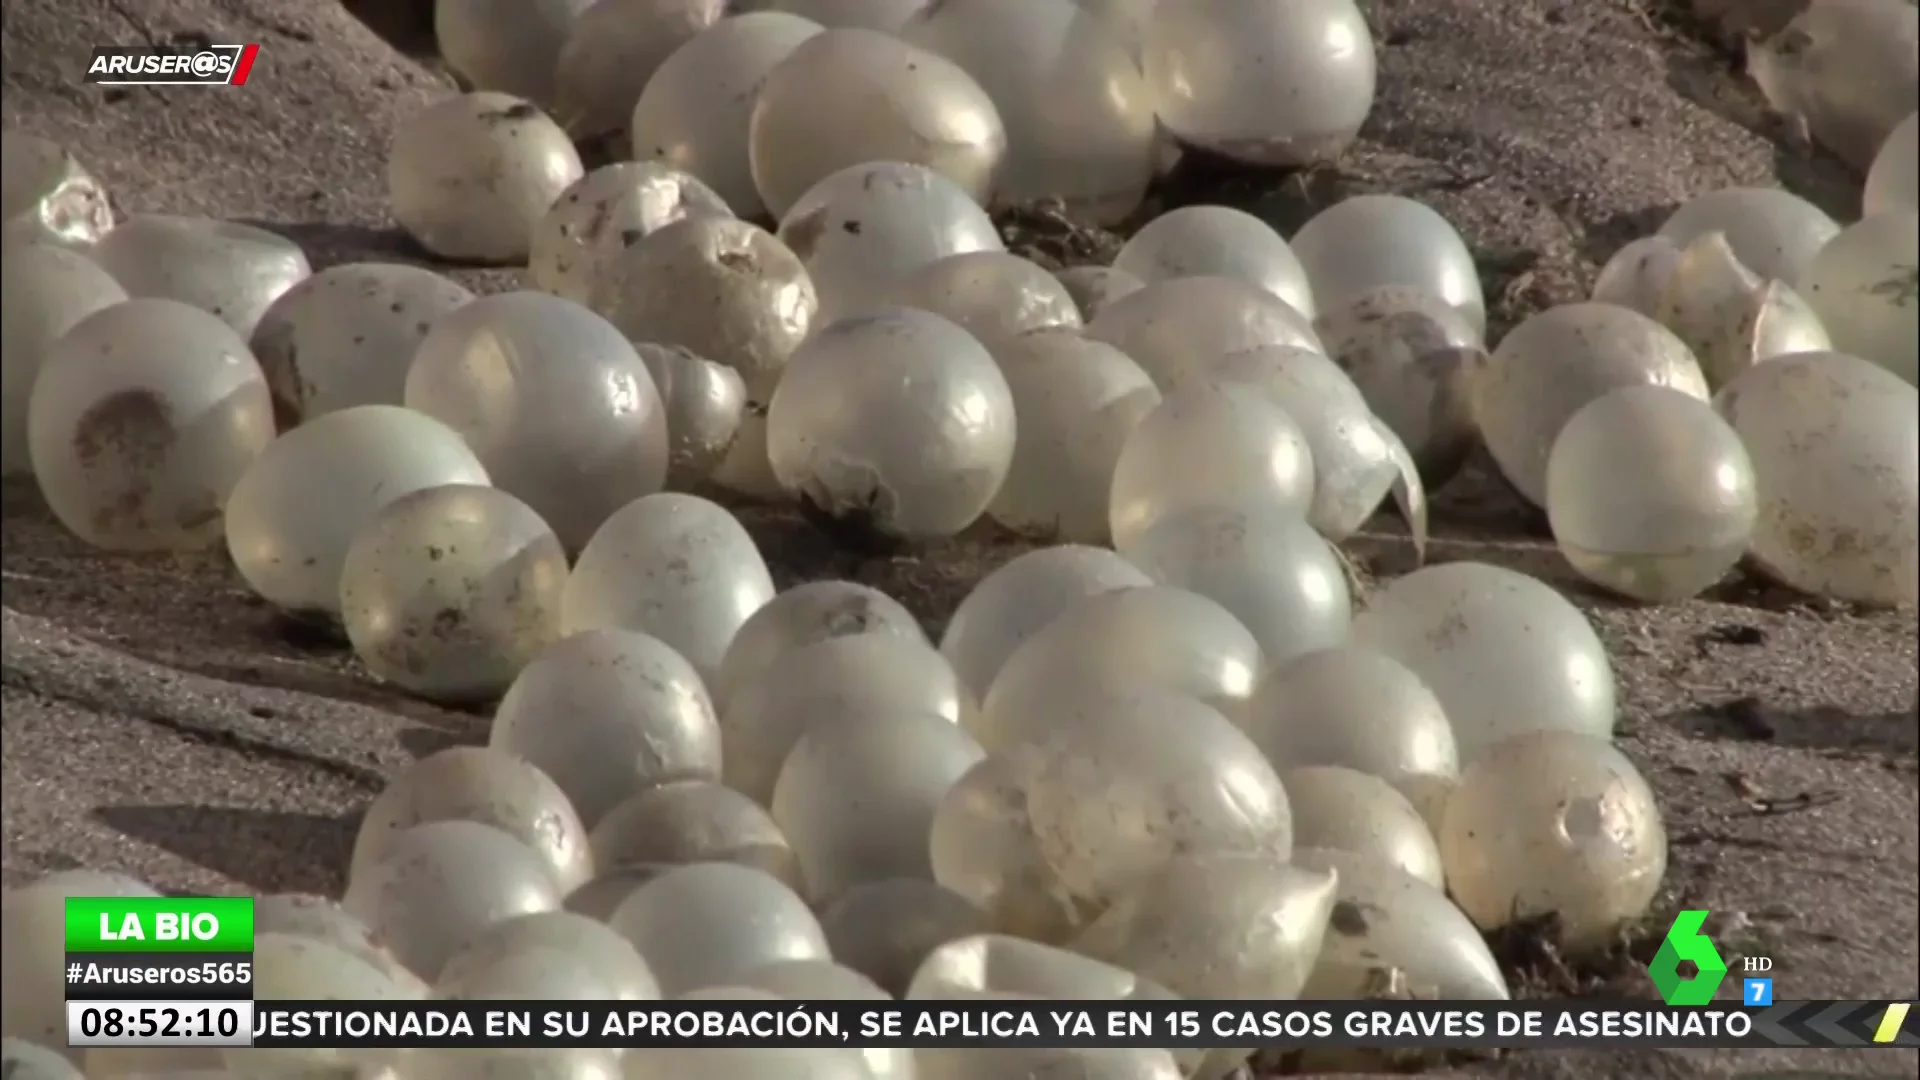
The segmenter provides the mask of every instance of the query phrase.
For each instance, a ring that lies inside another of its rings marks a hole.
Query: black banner
[[[252,953],[104,953],[68,952],[66,958],[66,999],[70,1001],[204,1001],[251,1000],[253,996]]]

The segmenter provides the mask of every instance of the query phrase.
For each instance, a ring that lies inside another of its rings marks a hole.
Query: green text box
[[[66,952],[203,952],[252,953],[255,924],[252,898],[141,897],[137,898],[68,898],[65,906]]]

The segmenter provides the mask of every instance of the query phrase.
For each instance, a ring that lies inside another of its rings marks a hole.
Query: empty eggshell
[[[1454,307],[1477,331],[1485,332],[1485,304],[1477,266],[1462,236],[1444,217],[1426,205],[1398,195],[1358,195],[1338,202],[1311,218],[1292,239],[1292,250],[1302,264],[1319,305],[1326,310],[1346,305],[1359,295],[1388,285],[1416,289],[1437,297]]]
[[[413,996],[427,997],[431,989],[402,964],[363,921],[343,908],[338,901],[320,896],[288,893],[263,896],[255,900],[255,933],[273,933],[315,939],[357,957],[387,976]]]
[[[764,990],[790,1000],[891,1002],[892,997],[868,977],[848,967],[826,960],[796,960],[775,962],[759,969],[740,981],[744,987]],[[910,1048],[869,1046],[860,1049],[874,1080],[916,1080],[916,1058],[919,1052]]]
[[[842,579],[803,582],[776,595],[741,626],[730,645],[711,690],[717,705],[724,709],[736,692],[757,680],[761,673],[781,655],[819,642],[850,635],[876,633],[928,645],[928,641],[915,616],[898,601],[870,586]]]
[[[1862,194],[1862,217],[1869,217],[1889,211],[1920,211],[1920,111],[1908,116],[1887,138],[1875,157],[1867,174]]]
[[[434,40],[445,63],[473,89],[511,94],[545,105],[553,103],[557,58],[574,19],[591,0],[437,0],[433,9]]]
[[[953,611],[938,645],[963,685],[978,700],[984,697],[1003,664],[1025,640],[1084,598],[1113,589],[1147,585],[1153,583],[1136,566],[1108,549],[1068,544],[1027,552],[1010,560],[982,578]]]
[[[1158,521],[1174,512],[1211,506],[1260,505],[1304,515],[1312,505],[1316,480],[1310,446],[1300,426],[1256,389],[1227,382],[1200,381],[1167,392],[1162,401],[1141,418],[1123,444],[1115,465],[1109,493],[1109,523],[1114,547],[1124,551]]]
[[[1088,17],[1069,0],[971,0],[965,4],[927,3],[897,32],[903,41],[951,60],[974,77],[992,101],[1006,128],[1007,154],[993,178],[994,196],[1004,206],[1054,198],[1075,217],[1105,224],[1119,224],[1139,206],[1153,174],[1156,129],[1153,102],[1128,43],[1108,24]]]
[[[1075,303],[1084,322],[1092,320],[1110,302],[1144,287],[1146,283],[1131,273],[1106,266],[1087,265],[1064,268],[1055,275]]]
[[[705,862],[729,862],[761,870],[798,889],[800,880],[794,854],[788,842],[766,810],[746,796],[713,780],[691,779],[662,782],[638,791],[603,816],[588,837],[598,864],[604,867],[650,865],[663,868]]]
[[[1920,385],[1920,257],[1920,213],[1907,210],[1864,219],[1841,232],[1812,258],[1795,284],[1827,330],[1833,349],[1876,363],[1912,385]],[[1815,351],[1823,346],[1808,343],[1802,351]]]
[[[1172,1052],[1163,1049],[1110,1047],[1049,1048],[970,1045],[920,1050],[918,1057],[918,1080],[997,1080],[1002,1077],[1072,1077],[1078,1080],[1176,1080],[1189,1075]]]
[[[849,166],[818,181],[781,216],[778,236],[806,265],[820,304],[815,323],[821,327],[845,314],[872,309],[907,274],[942,257],[963,252],[1004,250],[1002,238],[984,209],[962,187],[926,166],[892,161],[875,161]]]
[[[821,922],[835,959],[866,976],[891,994],[904,997],[917,970],[932,951],[947,942],[989,931],[983,915],[966,900],[938,884],[921,878],[902,878],[861,884],[847,891],[821,915]]]
[[[1342,766],[1317,765],[1290,769],[1279,773],[1292,816],[1294,841],[1302,847],[1331,849],[1354,854],[1379,865],[1391,867],[1441,890],[1445,886],[1444,873],[1433,833],[1414,805],[1385,780]]]
[[[1067,939],[1082,920],[1074,900],[1040,850],[1028,813],[1026,782],[1019,763],[998,754],[980,760],[951,785],[936,810],[928,833],[932,876],[943,887],[975,904],[990,926],[1002,933],[1037,942],[1059,943]]]
[[[553,1000],[606,1001],[615,997],[611,984],[584,958],[570,951],[533,945],[481,963],[469,963],[456,970],[445,970],[435,984],[434,997],[444,1000]]]
[[[783,12],[808,19],[827,27],[860,27],[892,33],[902,27],[929,0],[758,0],[757,7]]]
[[[1812,257],[1841,230],[1838,224],[1817,206],[1783,189],[1733,187],[1710,192],[1682,204],[1657,231],[1681,249],[1708,233],[1723,232],[1739,262],[1760,278],[1796,282]]]
[[[1739,437],[1706,402],[1666,387],[1638,386],[1612,391],[1583,408],[1569,420],[1554,446],[1547,473],[1547,509],[1552,530],[1563,555],[1582,576],[1603,587],[1643,601],[1660,602],[1690,598],[1722,579],[1747,550],[1758,511],[1754,468]]]
[[[834,1047],[782,1048],[745,1046],[712,1046],[695,1049],[645,1048],[629,1051],[624,1058],[624,1080],[680,1080],[687,1077],[710,1076],[759,1080],[874,1080],[862,1050]],[[742,986],[711,987],[696,994],[685,995],[684,1000],[711,1000],[727,1002],[776,999],[771,994],[755,993]]]
[[[628,940],[599,921],[565,911],[546,911],[523,915],[493,924],[450,959],[440,973],[440,986],[465,983],[478,974],[512,958],[534,953],[561,957],[588,975],[592,983],[605,988],[606,996],[620,1001],[647,1001],[660,999],[660,992],[650,968]],[[527,997],[545,996],[528,993]]]
[[[480,92],[448,97],[404,118],[394,133],[386,176],[391,213],[396,223],[432,254],[449,259],[490,263],[523,262],[528,256],[532,234],[558,198],[584,174],[581,160],[567,134],[533,104],[506,93]]]
[[[1661,308],[1667,297],[1669,282],[1681,257],[1681,245],[1664,235],[1656,234],[1638,238],[1621,247],[1603,266],[1596,279],[1590,298],[1594,302],[1626,307],[1650,318],[1661,318]]]
[[[630,863],[604,869],[594,878],[568,895],[564,901],[564,911],[609,924],[615,910],[637,889],[674,868],[674,864]]]
[[[1619,926],[1644,914],[1659,888],[1667,863],[1667,840],[1654,795],[1632,763],[1606,740],[1577,732],[1541,730],[1522,734],[1499,743],[1464,767],[1459,785],[1449,802],[1438,838],[1450,892],[1465,913],[1485,931],[1517,919],[1556,913],[1564,939],[1572,949],[1602,945]]]
[[[1078,308],[1057,278],[1029,260],[1003,251],[978,251],[947,255],[910,273],[887,298],[887,306],[921,309],[947,318],[996,351],[1005,340],[1030,331],[1047,328],[1079,329],[1081,322]]]
[[[632,340],[682,346],[709,360],[731,367],[740,374],[753,401],[768,402],[790,354],[809,333],[819,304],[803,262],[780,240],[757,225],[729,217],[697,216],[668,224],[609,258],[591,304]]]
[[[488,742],[492,748],[527,760],[556,782],[589,828],[628,796],[653,784],[682,779],[717,779],[720,771],[719,726],[697,670],[667,644],[645,633],[603,627],[574,634],[549,648],[522,671],[496,709]]]
[[[932,951],[918,969],[905,996],[908,1000],[948,1000],[976,993],[1002,993],[1065,1000],[1111,1000],[1133,998],[1145,989],[1150,997],[1159,993],[1130,971],[1047,944],[998,933],[988,933],[954,939]]]
[[[1544,506],[1547,460],[1565,422],[1585,405],[1612,390],[1635,385],[1665,386],[1705,400],[1709,392],[1703,371],[1686,344],[1654,320],[1630,310],[1606,304],[1576,303],[1551,308],[1527,319],[1507,335],[1481,363],[1471,380],[1474,410],[1485,445],[1507,480],[1535,506]]]
[[[263,1001],[333,1000],[402,1001],[419,998],[415,983],[396,981],[379,968],[353,954],[321,940],[284,934],[256,932],[253,943],[253,986],[256,999]],[[379,1067],[385,1052],[362,1047],[258,1049],[229,1048],[222,1052],[227,1068],[240,1075],[300,1075],[323,1068]]]
[[[1216,276],[1194,276],[1161,280],[1110,302],[1085,328],[1086,336],[1115,346],[1139,363],[1165,392],[1205,372],[1219,356],[1263,345],[1294,345],[1320,350],[1322,346],[1307,317],[1273,294],[1239,279]]]
[[[580,11],[572,21],[558,54],[555,77],[555,117],[570,136],[581,141],[625,134],[634,105],[661,67],[677,49],[714,27],[738,6],[728,0],[597,0]]]
[[[647,367],[664,404],[669,441],[667,483],[672,487],[683,490],[713,475],[733,450],[749,407],[747,385],[736,370],[703,358],[685,347],[639,343],[634,348]]]
[[[568,187],[546,212],[530,235],[529,280],[537,288],[582,305],[589,304],[621,253],[630,245],[672,223],[693,216],[732,217],[728,203],[700,180],[679,169],[653,161],[620,161],[592,170]]]
[[[1405,996],[1418,1000],[1504,1000],[1511,997],[1505,979],[1480,932],[1448,898],[1438,882],[1420,879],[1381,861],[1346,850],[1300,846],[1292,853],[1293,865],[1337,874],[1335,900],[1317,962],[1300,995],[1307,1000],[1349,1000],[1376,997],[1381,984],[1397,985]]]
[[[484,297],[439,320],[422,342],[405,379],[405,404],[458,430],[484,465],[496,486],[522,499],[548,523],[568,550],[579,550],[613,513],[634,500],[661,490],[667,468],[668,440],[665,411],[649,371],[629,341],[612,324],[583,307],[543,293],[520,291]]]
[[[1429,687],[1450,719],[1461,760],[1468,761],[1506,737],[1534,730],[1570,730],[1604,740],[1611,737],[1615,720],[1615,682],[1607,650],[1585,615],[1554,588],[1518,572],[1484,563],[1456,562],[1424,568],[1394,581],[1376,594],[1353,622],[1351,643],[1380,652],[1404,665]]]
[[[1920,86],[1920,16],[1914,4],[1879,0],[1817,0],[1793,7],[1794,17],[1769,37],[1749,42],[1746,68],[1769,103],[1793,124],[1803,139],[1809,138],[1831,149],[1856,168],[1865,168],[1888,134],[1912,111]]]
[[[749,154],[753,180],[769,213],[781,219],[811,187],[838,170],[866,162],[889,161],[922,164],[947,177],[983,206],[991,197],[995,174],[1007,152],[1007,132],[990,96],[962,67],[943,57],[879,31],[849,28],[826,30],[803,41],[769,71],[759,88],[749,127]]]
[[[1749,552],[1766,572],[1788,585],[1816,595],[1874,605],[1912,605],[1920,596],[1920,509],[1915,492],[1920,486],[1920,422],[1914,387],[1864,360],[1841,353],[1823,352],[1782,357],[1754,367],[1726,387],[1715,400],[1715,408],[1739,436],[1751,460],[1759,507]]]
[[[690,494],[661,493],[632,501],[609,518],[580,553],[567,586],[565,627],[571,633],[602,627],[619,627],[648,633],[678,651],[708,683],[714,678],[736,631],[775,592],[766,563],[739,520],[719,505]]]
[[[312,273],[307,258],[297,243],[264,229],[210,218],[159,214],[135,214],[105,236],[87,252],[134,298],[166,298],[195,306],[223,319],[245,339],[250,337],[262,315],[276,299]]]
[[[0,159],[4,161],[4,173],[0,180],[0,218],[4,218],[4,234],[8,243],[47,243],[76,248],[92,246],[114,227],[114,215],[106,190],[75,157],[57,142],[22,131],[9,130],[0,135]]]
[[[395,1067],[406,1080],[625,1080],[622,1051],[571,1048],[563,1049],[478,1049],[417,1048],[398,1052]]]
[[[4,319],[4,361],[0,366],[0,398],[4,403],[4,418],[0,420],[0,466],[7,477],[32,473],[28,434],[29,403],[33,384],[55,342],[83,318],[127,299],[126,291],[99,265],[82,254],[48,244],[7,243],[0,275],[0,319]]]
[[[1695,354],[1711,388],[1720,388],[1753,364],[1786,353],[1823,350],[1832,346],[1819,316],[1789,285],[1775,281],[1764,281],[1741,264],[1722,233],[1707,233],[1686,246],[1672,264],[1654,316],[1682,339]]]
[[[1254,165],[1304,165],[1337,157],[1356,137],[1373,104],[1376,79],[1374,43],[1364,15],[1352,0],[1302,0],[1246,3],[1241,0],[1192,0],[1156,6],[1148,16],[1141,45],[1141,63],[1162,124],[1181,142]]]
[[[401,263],[353,263],[330,267],[294,285],[269,306],[252,333],[251,346],[272,391],[276,415],[284,429],[323,414],[362,404],[402,405],[407,372],[420,344],[437,320],[474,300],[473,292],[434,271]]]
[[[32,386],[27,409],[28,452],[39,488],[61,523],[92,546],[124,551],[197,550],[219,541],[227,498],[274,438],[271,402],[263,375],[242,339],[220,319],[183,303],[162,299],[134,299],[102,308],[80,320],[48,348]]]
[[[158,893],[148,885],[120,873],[83,869],[53,872],[6,891],[0,907],[0,940],[5,942],[0,959],[0,1030],[43,1046],[65,1046],[65,984],[59,959],[64,953],[65,903],[69,897],[158,897]]]
[[[623,902],[610,923],[647,959],[664,994],[670,997],[709,987],[724,986],[768,964],[783,960],[829,959],[830,953],[819,923],[798,895],[769,874],[735,864],[714,862],[678,867],[643,885]]]
[[[1113,269],[1148,283],[1181,277],[1212,276],[1235,278],[1264,289],[1310,319],[1317,313],[1306,270],[1283,238],[1262,220],[1230,206],[1194,205],[1174,209],[1153,219],[1133,235],[1114,257]]]
[[[499,827],[469,820],[447,819],[418,824],[393,837],[384,857],[351,878],[342,905],[387,941],[398,958],[423,979],[435,980],[445,962],[495,923],[520,915],[557,909],[561,892],[555,885],[552,865],[542,855]]]

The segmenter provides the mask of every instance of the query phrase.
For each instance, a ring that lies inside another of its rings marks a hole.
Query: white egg
[[[840,28],[857,27],[892,33],[898,30],[922,8],[926,6],[929,0],[758,0],[757,7],[783,12],[808,19],[827,27]]]
[[[646,1048],[630,1051],[624,1058],[625,1080],[679,1080],[684,1077],[714,1075],[745,1080],[872,1080],[872,1074],[861,1051],[852,1048],[830,1047],[784,1048],[733,1045],[704,1047],[698,1049]],[[741,987],[725,986],[711,988],[710,1000],[731,1002],[758,997]]]
[[[1162,123],[1183,143],[1256,165],[1303,165],[1335,158],[1354,141],[1374,102],[1376,75],[1374,42],[1363,14],[1352,0],[1193,0],[1154,7],[1141,45],[1143,69]]]
[[[298,244],[266,229],[216,219],[162,214],[143,214],[130,217],[100,240],[88,252],[132,297],[171,299],[197,307],[223,319],[244,338],[249,338],[263,315],[280,296],[311,274],[310,264]]]
[[[1686,343],[1699,362],[1710,387],[1717,389],[1756,363],[1784,354],[1828,349],[1833,345],[1818,313],[1792,286],[1776,281],[1764,281],[1740,263],[1722,232],[1706,234],[1688,244],[1671,264],[1653,315]]]
[[[803,42],[822,31],[820,24],[776,11],[757,11],[725,18],[679,47],[661,64],[633,105],[630,130],[634,154],[643,160],[657,159],[703,180],[743,217],[758,218],[767,212],[754,181],[749,154],[749,131],[758,88],[771,71]]]
[[[977,907],[993,930],[1033,942],[1062,943],[1082,922],[1079,909],[1040,849],[1028,812],[1026,776],[1017,762],[1004,755],[992,755],[977,763],[950,786],[935,811],[929,830],[929,853],[933,880]]]
[[[361,959],[415,996],[424,997],[430,993],[429,987],[403,965],[360,918],[346,911],[337,900],[313,895],[285,893],[262,896],[255,901],[255,928],[257,934],[275,933],[317,940]]]
[[[801,884],[798,865],[792,847],[766,809],[742,793],[711,779],[681,779],[655,783],[636,792],[606,813],[593,828],[589,840],[599,865],[609,868],[653,867],[662,874],[676,866],[712,862],[734,863],[765,872],[797,890]]]
[[[1114,546],[1123,551],[1161,519],[1178,511],[1213,506],[1261,505],[1305,515],[1313,504],[1315,476],[1310,447],[1299,425],[1255,389],[1226,382],[1196,382],[1171,392],[1139,421],[1123,445],[1115,466],[1109,497],[1109,522]]]
[[[760,227],[734,218],[700,216],[669,224],[608,259],[591,305],[631,340],[681,346],[740,373],[751,401],[768,402],[791,353],[808,334],[818,313],[818,299],[804,264],[784,242]]]
[[[1473,255],[1459,232],[1437,212],[1415,200],[1393,195],[1359,195],[1341,201],[1315,215],[1294,235],[1291,248],[1303,266],[1321,308],[1334,309],[1373,289],[1389,286],[1418,289],[1451,304],[1475,329],[1484,332],[1487,317],[1479,274]]]
[[[993,932],[955,939],[932,951],[918,969],[905,997],[909,1000],[949,1000],[979,993],[1002,993],[1068,1000],[1111,1000],[1131,998],[1148,987],[1132,972],[1047,944]]]
[[[261,1001],[331,1000],[405,1001],[419,998],[417,982],[398,980],[353,953],[313,938],[272,933],[256,933],[253,952],[253,983],[256,998]],[[378,1068],[385,1054],[377,1049],[348,1047],[255,1049],[229,1048],[221,1053],[231,1075],[300,1075],[315,1071]]]
[[[1326,848],[1354,854],[1380,866],[1391,867],[1438,889],[1444,888],[1444,873],[1434,836],[1418,809],[1386,780],[1343,766],[1317,765],[1286,769],[1279,774],[1291,811],[1294,842],[1304,848]]]
[[[836,960],[873,980],[891,995],[903,996],[909,989],[912,978],[925,957],[945,942],[988,931],[983,914],[964,898],[931,881],[920,878],[898,878],[855,886],[822,913],[821,923]]]
[[[966,71],[949,60],[878,31],[854,28],[827,30],[804,41],[766,75],[753,109],[749,135],[750,161],[756,188],[771,215],[782,219],[809,189],[838,170],[867,162],[888,161],[922,164],[947,177],[982,205],[991,197],[995,175],[1007,152],[1007,133],[990,97]]]
[[[523,262],[528,257],[532,235],[555,202],[584,174],[581,159],[565,132],[533,104],[505,93],[477,92],[445,98],[403,119],[394,132],[386,173],[390,211],[396,223],[429,252],[445,259],[490,263]]]
[[[946,317],[996,352],[1005,340],[1030,331],[1053,328],[1079,329],[1082,322],[1077,305],[1056,277],[1029,260],[1000,250],[959,253],[942,257],[910,273],[888,296],[884,306],[914,308]]]
[[[1569,420],[1551,451],[1546,482],[1546,511],[1559,549],[1581,576],[1608,589],[1642,601],[1661,602],[1690,598],[1721,580],[1747,550],[1758,512],[1755,472],[1739,436],[1705,402],[1679,391],[1657,386],[1635,386],[1610,392],[1584,407]]]
[[[136,299],[103,308],[81,319],[48,349],[33,384],[27,410],[27,440],[35,478],[52,511],[69,530],[93,546],[124,551],[196,550],[218,542],[228,496],[274,438],[271,400],[263,375],[242,339],[218,318],[174,300]]]
[[[898,601],[871,586],[844,580],[819,580],[798,584],[776,595],[741,626],[730,645],[711,690],[717,704],[723,709],[736,693],[753,682],[781,655],[827,640],[859,634],[882,634],[925,645],[929,643],[915,616]]]
[[[590,303],[622,252],[636,242],[674,222],[694,216],[731,217],[729,203],[699,179],[674,167],[651,161],[622,161],[593,170],[567,188],[540,220],[530,235],[528,273],[534,287],[583,305]]]
[[[665,995],[670,997],[705,988],[721,986],[776,961],[831,958],[819,923],[799,896],[771,875],[730,863],[704,863],[676,868],[642,886],[623,902],[610,923],[647,959]]]
[[[1109,540],[1108,494],[1123,445],[1141,418],[1162,400],[1147,373],[1119,350],[1067,328],[1045,328],[1002,341],[993,351],[1011,391],[1019,426],[1012,463],[987,512],[995,521],[1019,534],[1068,542],[1103,544]]]
[[[847,318],[825,326],[795,350],[768,408],[768,454],[783,489],[826,517],[895,538],[928,539],[955,536],[984,512],[1009,471],[1015,444],[1015,409],[1010,387],[989,353],[974,337],[941,316],[909,309],[887,309],[870,316]]]
[[[252,333],[251,347],[265,373],[282,426],[290,428],[305,420],[356,405],[402,405],[407,373],[420,344],[439,319],[474,300],[473,292],[434,271],[406,264],[369,262],[337,265],[310,276],[281,295],[264,313]]]
[[[1393,658],[1418,676],[1438,699],[1451,723],[1461,759],[1470,762],[1488,747],[1510,736],[1536,730],[1568,730],[1601,739],[1611,738],[1615,720],[1615,681],[1606,648],[1584,614],[1552,587],[1517,572],[1484,563],[1458,562],[1424,568],[1386,585],[1354,620],[1350,642]]]
[[[38,1045],[66,1047],[65,981],[58,961],[64,954],[67,898],[79,897],[158,897],[158,893],[151,887],[122,873],[79,869],[51,873],[6,890],[0,911],[0,979],[0,1030]]]
[[[623,1055],[619,1051],[594,1049],[482,1050],[439,1048],[417,1048],[398,1052],[394,1066],[406,1080],[624,1080]]]
[[[1751,369],[1719,393],[1713,405],[1743,441],[1752,463],[1759,508],[1749,553],[1769,574],[1788,585],[1816,595],[1876,605],[1912,605],[1920,596],[1920,410],[1913,387],[1870,363],[1843,353],[1827,352],[1781,357]]]
[[[925,166],[901,162],[877,161],[851,166],[818,181],[781,216],[778,235],[806,265],[820,304],[815,323],[821,326],[844,315],[873,308],[903,276],[942,257],[963,252],[1005,250],[999,232],[983,208],[955,182]]]
[[[458,430],[484,465],[496,486],[522,499],[552,527],[566,548],[577,551],[611,514],[635,499],[661,490],[667,469],[668,437],[665,411],[649,371],[629,341],[611,323],[578,305],[543,293],[521,291],[484,297],[439,320],[422,342],[406,377],[405,404]]]
[[[557,61],[574,19],[591,0],[438,0],[433,7],[434,40],[442,60],[473,89],[511,94],[545,105],[553,104]]]
[[[0,178],[0,217],[3,221],[6,242],[47,243],[76,248],[92,246],[115,226],[114,215],[108,194],[98,180],[61,144],[27,132],[9,129],[0,136],[0,162],[5,163]]]
[[[575,16],[558,54],[555,76],[555,118],[576,141],[626,135],[632,108],[659,69],[676,50],[728,17],[738,5],[726,0],[595,0]]]
[[[1308,1000],[1361,1000],[1378,997],[1381,982],[1395,983],[1412,1000],[1504,1000],[1511,997],[1504,976],[1480,932],[1437,885],[1375,860],[1345,850],[1296,846],[1292,862],[1305,869],[1329,871],[1337,875],[1335,901],[1318,960],[1301,993]]]
[[[1474,412],[1485,444],[1506,479],[1535,506],[1544,506],[1547,462],[1553,445],[1567,421],[1585,405],[1613,390],[1634,385],[1665,386],[1705,400],[1709,389],[1698,362],[1684,343],[1654,320],[1625,308],[1605,304],[1577,303],[1550,308],[1523,321],[1486,357],[1472,377]]]
[[[743,500],[762,503],[785,502],[785,495],[768,459],[766,404],[748,401],[731,447],[711,474],[710,479],[715,486]]]
[[[1811,258],[1839,232],[1839,225],[1826,213],[1804,199],[1781,188],[1732,188],[1720,189],[1695,197],[1678,208],[1657,231],[1681,249],[1706,234],[1722,232],[1740,262],[1760,278],[1796,281]]]
[[[1117,347],[1142,366],[1164,392],[1171,390],[1206,370],[1220,355],[1264,345],[1294,345],[1320,350],[1322,346],[1306,316],[1272,294],[1245,281],[1219,276],[1168,278],[1111,301],[1086,325],[1086,335]]]
[[[1149,578],[1131,563],[1112,551],[1097,547],[1068,544],[1028,551],[999,566],[980,580],[956,607],[940,638],[939,647],[963,685],[978,700],[984,697],[1003,664],[1023,642],[1084,598],[1106,591],[1152,584]]]
[[[1833,150],[1857,169],[1864,169],[1889,133],[1911,112],[1920,92],[1920,11],[1900,0],[1815,0],[1792,8],[1796,15],[1770,37],[1749,42],[1747,69],[1769,103],[1787,116],[1800,133]]]
[[[731,455],[750,407],[745,381],[735,369],[706,359],[683,347],[638,342],[634,348],[646,365],[664,405],[669,440],[667,486],[684,491],[711,477]]]
[[[1889,211],[1920,211],[1920,111],[1912,114],[1890,133],[1875,157],[1867,174],[1862,195],[1862,217],[1870,217]]]
[[[458,704],[489,703],[503,693],[522,669],[559,637],[567,564],[561,542],[533,510],[509,493],[484,485],[458,484],[415,491],[383,507],[351,543],[342,565],[340,605],[344,627],[357,655],[374,675],[429,700]]]
[[[1666,300],[1669,282],[1681,257],[1681,245],[1665,235],[1655,234],[1638,238],[1624,245],[1607,260],[1597,276],[1590,298],[1594,302],[1626,307],[1650,318],[1660,318],[1662,305]],[[1702,236],[1717,234],[1709,231]]]
[[[1063,269],[1055,275],[1075,303],[1083,321],[1091,321],[1110,302],[1144,287],[1145,282],[1131,273],[1106,266],[1086,265]]]
[[[1826,328],[1833,349],[1873,362],[1913,385],[1920,385],[1920,256],[1920,213],[1909,209],[1867,218],[1841,232],[1812,258],[1795,284]],[[1805,351],[1815,351],[1820,346],[1809,344]]]
[[[918,1058],[919,1080],[995,1080],[1008,1076],[1039,1077],[1062,1075],[1100,1080],[1176,1080],[1191,1075],[1171,1051],[1154,1048],[1106,1046],[1100,1047],[1017,1047],[974,1044],[921,1050]]]
[[[626,939],[599,921],[565,911],[546,911],[520,916],[494,924],[450,959],[440,975],[442,983],[462,979],[467,972],[484,970],[505,959],[534,950],[562,954],[574,962],[583,964],[609,992],[608,997],[624,1001],[647,1001],[660,999],[660,989],[647,963]]]
[[[1056,199],[1074,216],[1106,224],[1120,223],[1139,206],[1153,174],[1156,129],[1154,103],[1127,41],[1108,24],[1085,14],[1070,0],[971,0],[968,4],[927,3],[897,32],[903,41],[951,60],[972,75],[989,96],[1005,126],[1008,150],[993,180],[994,196],[1001,204],[1021,204],[1044,198]]]
[[[4,350],[0,352],[0,401],[4,403],[4,417],[0,421],[0,469],[7,477],[32,473],[28,434],[29,403],[34,382],[57,340],[87,316],[128,299],[125,290],[99,265],[82,254],[45,243],[7,243],[4,252],[4,268],[0,270],[0,320],[4,326]]]
[[[1284,239],[1263,221],[1242,210],[1218,205],[1193,205],[1174,209],[1155,218],[1134,234],[1115,256],[1112,267],[1148,283],[1181,277],[1212,276],[1235,278],[1267,290],[1310,319],[1316,315],[1316,304],[1307,272]]]
[[[743,986],[760,989],[794,1000],[891,1002],[892,997],[871,979],[849,967],[826,960],[777,961],[757,970],[741,981]],[[860,1051],[874,1080],[916,1080],[916,1059],[918,1051],[903,1047],[866,1046]]]

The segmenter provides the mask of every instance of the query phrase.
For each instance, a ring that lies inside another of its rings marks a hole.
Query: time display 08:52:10
[[[146,1043],[249,1045],[252,1037],[252,1002],[69,1002],[69,1044],[77,1046]]]

